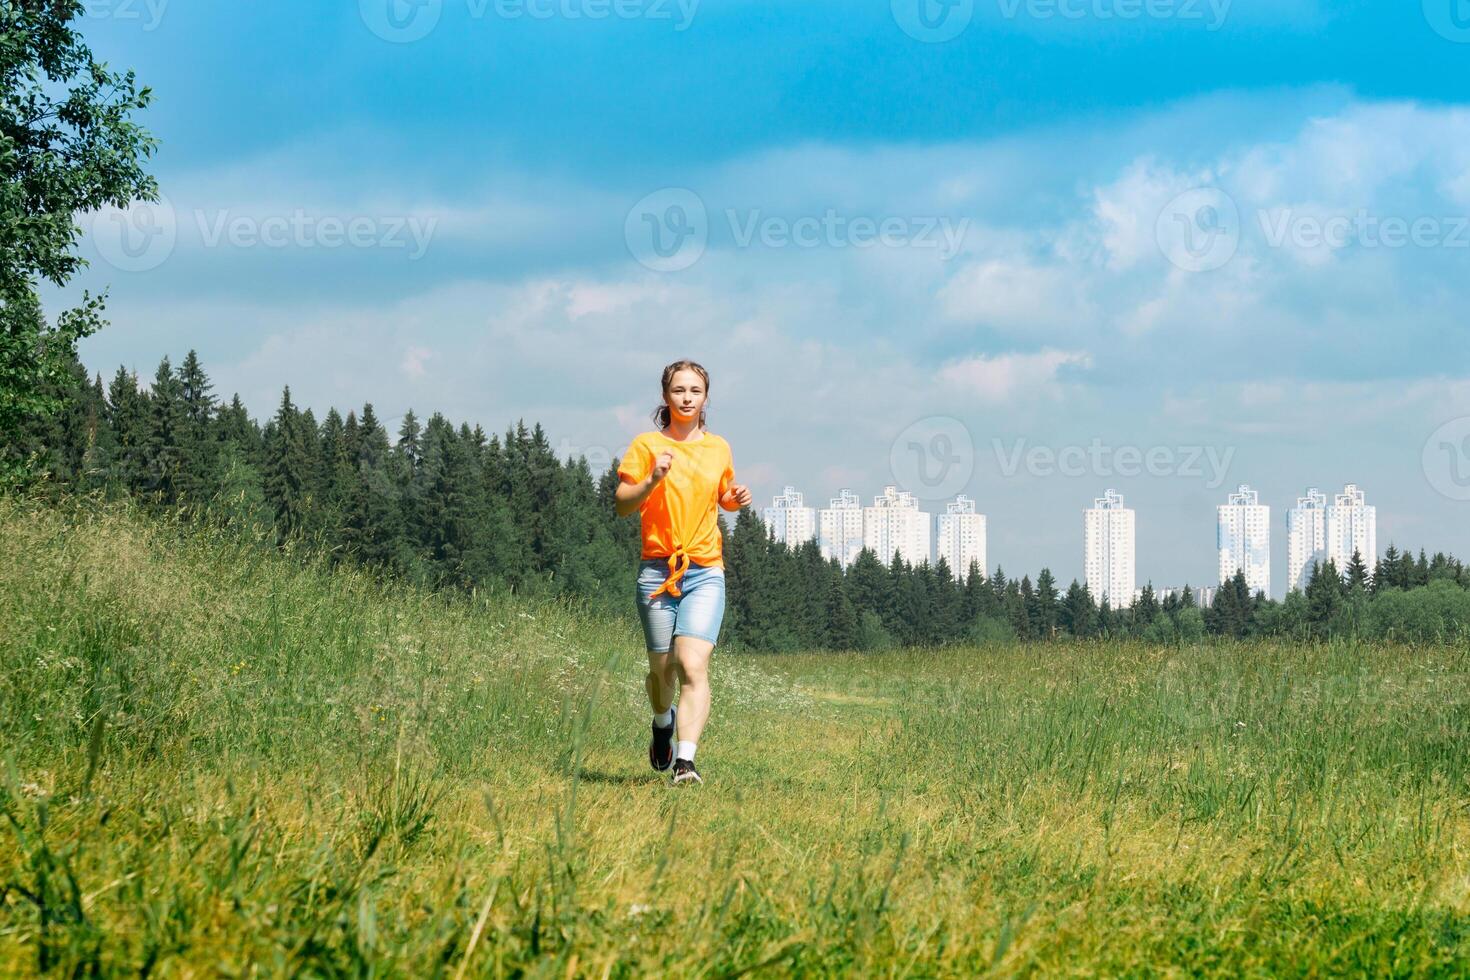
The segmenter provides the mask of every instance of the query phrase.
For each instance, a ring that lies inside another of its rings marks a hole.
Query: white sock
[[[692,741],[686,741],[680,740],[677,744],[677,753],[676,758],[692,762],[694,760],[697,743]]]
[[[670,708],[661,714],[654,715],[653,720],[654,724],[661,728],[669,727],[673,722],[673,705],[671,704]]]

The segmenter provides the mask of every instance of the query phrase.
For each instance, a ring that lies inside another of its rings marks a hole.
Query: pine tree
[[[106,417],[117,444],[117,455],[114,462],[114,473],[117,484],[126,492],[139,492],[143,489],[148,437],[148,406],[146,394],[140,390],[136,375],[119,368],[108,389],[108,406]]]
[[[995,612],[992,593],[983,571],[976,562],[972,560],[965,582],[962,606],[962,621],[968,629],[980,618],[993,616]]]
[[[306,436],[308,417],[299,412],[291,400],[289,385],[283,391],[280,406],[266,434],[264,486],[266,498],[273,509],[278,532],[283,538],[306,532],[311,504],[310,483],[313,464]]]
[[[1314,562],[1305,593],[1309,626],[1315,636],[1329,636],[1332,623],[1345,598],[1345,588],[1334,562],[1329,560],[1321,564]]]
[[[889,582],[884,568],[872,550],[865,547],[861,549],[847,572],[847,579],[851,599],[860,617],[863,612],[873,613],[882,622],[889,589]]]
[[[1060,618],[1062,626],[1074,637],[1083,638],[1093,635],[1096,609],[1092,598],[1087,588],[1074,579],[1061,603]]]
[[[159,365],[149,394],[148,431],[144,455],[144,471],[142,475],[142,491],[155,496],[163,504],[172,504],[179,499],[181,486],[187,482],[182,478],[183,460],[182,442],[187,419],[181,386],[166,356]]]
[[[796,632],[803,649],[831,648],[832,644],[828,636],[828,598],[830,575],[828,564],[823,558],[818,543],[809,538],[794,549],[787,549],[786,559],[791,570],[792,587],[788,597],[794,605],[792,613],[795,618]]]
[[[1019,603],[1014,607],[1020,616],[1013,618],[1013,625],[1019,637],[1024,640],[1036,639],[1040,634],[1041,624],[1041,614],[1034,588],[1028,574],[1022,578],[1019,590]]]
[[[903,646],[911,645],[914,641],[914,632],[917,625],[913,618],[913,592],[909,578],[909,569],[899,550],[895,550],[887,567],[888,587],[879,610],[884,628]]]
[[[256,422],[251,418],[237,393],[229,405],[222,408],[217,413],[214,424],[214,441],[222,447],[233,445],[238,448],[244,459],[261,469],[264,461],[262,432]]]
[[[121,489],[115,482],[115,469],[118,452],[117,438],[108,421],[110,411],[101,375],[97,374],[93,383],[88,403],[87,427],[89,436],[79,475],[79,487],[85,492],[100,490],[110,493]]]
[[[1153,623],[1159,614],[1160,608],[1151,581],[1144,586],[1136,605],[1136,620],[1140,628],[1145,628]]]
[[[1254,605],[1243,571],[1238,569],[1235,575],[1221,584],[1216,593],[1214,603],[1205,619],[1207,627],[1215,634],[1234,638],[1242,637],[1253,615]]]
[[[1036,607],[1039,615],[1033,626],[1034,634],[1043,639],[1053,639],[1056,635],[1060,614],[1059,595],[1054,575],[1049,568],[1043,567],[1038,577],[1036,588]]]
[[[212,386],[195,352],[191,348],[177,373],[178,390],[183,413],[178,435],[180,459],[177,487],[180,498],[197,503],[207,502],[218,486],[220,478],[218,452],[213,425],[217,403],[211,392]]]
[[[829,580],[825,602],[827,647],[836,650],[853,650],[859,648],[858,623],[857,613],[847,594],[842,577],[839,575]]]
[[[1347,571],[1347,582],[1349,590],[1366,590],[1368,586],[1368,575],[1365,563],[1359,550],[1355,548],[1352,555]]]
[[[370,402],[364,406],[360,424],[356,465],[356,480],[350,491],[340,522],[344,547],[366,564],[400,571],[405,570],[407,545],[404,539],[398,488],[394,481],[391,469],[392,450],[386,432],[377,419]]]
[[[1397,576],[1399,553],[1394,544],[1390,543],[1384,554],[1376,563],[1374,573],[1372,577],[1370,590],[1372,594],[1376,595],[1391,587],[1398,588]]]

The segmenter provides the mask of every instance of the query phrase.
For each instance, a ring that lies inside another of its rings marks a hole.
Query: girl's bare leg
[[[655,715],[661,714],[668,710],[673,701],[676,692],[677,676],[677,664],[673,652],[656,653],[648,652],[649,669],[645,679],[645,685],[649,698],[651,707]]]
[[[677,718],[677,739],[682,742],[698,742],[710,712],[711,698],[708,677],[708,664],[714,645],[704,640],[686,636],[674,636],[672,656],[677,668],[680,684],[679,712]]]

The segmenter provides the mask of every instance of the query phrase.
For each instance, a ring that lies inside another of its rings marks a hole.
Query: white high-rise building
[[[1253,595],[1258,591],[1270,596],[1270,507],[1259,503],[1258,492],[1242,484],[1236,492],[1229,495],[1228,502],[1217,507],[1217,541],[1220,584],[1225,584],[1239,571],[1243,571],[1249,589]]]
[[[1287,589],[1305,591],[1314,564],[1326,561],[1326,495],[1316,488],[1308,488],[1304,496],[1298,498],[1295,506],[1287,511],[1288,549],[1288,576]]]
[[[1376,507],[1365,504],[1363,491],[1353,484],[1348,484],[1341,493],[1335,495],[1333,503],[1327,507],[1325,523],[1326,557],[1335,564],[1338,573],[1346,576],[1355,549],[1359,553],[1369,575],[1373,573],[1377,557],[1376,544]]]
[[[774,539],[784,543],[794,550],[807,541],[814,539],[817,534],[817,523],[816,510],[803,504],[803,495],[791,486],[785,486],[783,494],[773,498],[773,506],[762,509],[763,520]]]
[[[845,487],[838,497],[830,500],[830,507],[819,510],[818,517],[819,543],[823,557],[828,560],[836,559],[844,568],[849,567],[856,558],[864,543],[863,510],[858,495]]]
[[[1086,584],[1095,600],[1100,603],[1106,598],[1113,609],[1131,605],[1135,597],[1135,516],[1133,510],[1124,506],[1123,495],[1109,488],[1103,497],[1095,499],[1093,507],[1084,511],[1084,565]]]
[[[863,509],[863,545],[874,552],[880,562],[886,565],[891,562],[894,553],[898,552],[904,561],[915,566],[931,561],[931,536],[930,515],[920,510],[911,491],[899,491],[895,486],[887,486],[881,495],[874,498],[874,505]]]
[[[976,513],[975,502],[965,495],[960,495],[947,506],[946,513],[937,516],[937,557],[945,560],[958,581],[966,580],[972,562],[976,563],[982,574],[986,574],[986,542],[987,528],[985,515]]]

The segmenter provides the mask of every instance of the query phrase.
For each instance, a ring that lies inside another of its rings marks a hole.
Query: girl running
[[[615,508],[619,517],[640,512],[642,545],[636,588],[637,606],[645,637],[649,667],[645,682],[653,713],[649,760],[656,772],[673,771],[673,784],[703,782],[694,765],[695,748],[710,711],[707,665],[719,633],[725,605],[725,581],[717,506],[733,512],[751,503],[751,491],[735,482],[730,444],[704,429],[709,380],[707,371],[694,361],[680,360],[664,368],[661,383],[664,403],[653,414],[658,429],[635,436],[620,464]],[[683,710],[676,712],[673,702],[676,678]]]

